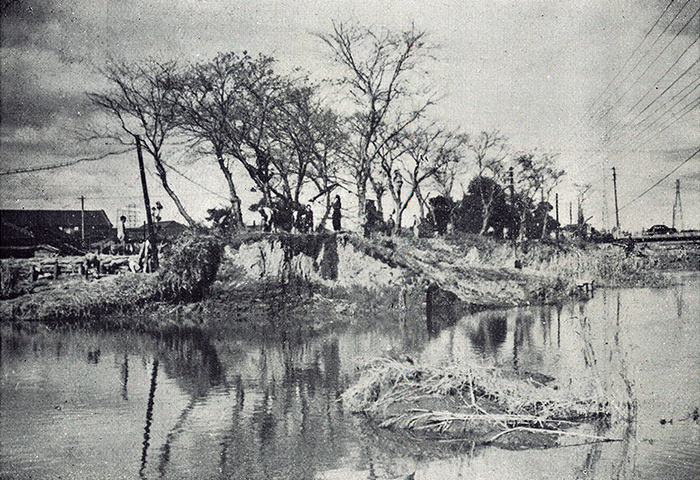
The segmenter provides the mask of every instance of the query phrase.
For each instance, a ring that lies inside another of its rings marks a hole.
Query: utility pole
[[[618,206],[617,188],[616,181],[616,172],[615,167],[612,167],[613,176],[614,196],[615,208],[616,228],[619,235],[620,229],[619,215]]]
[[[148,193],[141,144],[140,136],[136,135],[135,136],[140,173],[146,213],[148,234],[148,238],[150,242],[153,256],[153,265],[154,271],[158,266],[158,260],[156,244],[151,213],[150,201]],[[146,270],[146,265],[144,265],[144,270]]]
[[[512,209],[513,220],[515,215],[516,209],[515,203],[514,184],[514,178],[513,169],[512,165],[509,169],[510,196],[511,207]],[[515,222],[511,220],[511,239],[515,242],[516,235],[514,225]]]
[[[676,192],[674,204],[673,208],[672,227],[676,229],[676,221],[678,217],[678,221],[678,230],[683,230],[684,227],[683,222],[683,218],[681,198],[680,189],[680,179],[676,179]]]
[[[516,234],[514,226],[512,226],[511,241],[513,251],[514,261],[514,268],[518,269],[522,269],[522,264],[518,257],[516,245]],[[514,176],[513,175],[513,167],[509,167],[509,172],[510,192],[511,206],[514,214],[516,210],[515,203]],[[513,220],[511,223],[514,224]]]
[[[560,233],[559,212],[559,198],[558,193],[555,193],[555,211],[557,227],[556,232],[556,238],[558,241]]]
[[[84,200],[84,196],[81,195],[80,199],[81,201],[81,245],[84,249],[86,247],[85,234],[85,217]]]

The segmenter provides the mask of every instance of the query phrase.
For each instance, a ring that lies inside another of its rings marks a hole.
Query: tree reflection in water
[[[82,448],[81,467],[62,465],[53,477],[117,478],[117,472],[106,471],[104,465],[125,465],[133,475],[149,478],[220,478],[243,479],[284,478],[402,478],[416,470],[416,478],[482,478],[537,465],[549,479],[564,471],[567,478],[632,478],[656,473],[690,472],[678,462],[695,458],[689,426],[697,428],[691,416],[685,425],[679,418],[697,409],[696,383],[671,394],[663,392],[665,381],[685,386],[698,344],[686,334],[697,332],[697,288],[637,292],[601,290],[590,302],[474,313],[468,305],[451,302],[433,289],[432,297],[425,296],[426,316],[416,316],[372,317],[357,325],[337,325],[321,332],[294,326],[296,321],[280,317],[241,333],[223,330],[152,336],[125,332],[47,331],[18,332],[8,325],[2,330],[3,366],[14,386],[3,399],[3,412],[20,417],[27,402],[35,402],[25,424],[32,424],[32,443],[42,445],[41,458],[32,450],[34,465],[54,465],[64,449],[52,450],[58,423],[69,425],[62,435],[80,431],[69,440]],[[507,453],[460,439],[453,442],[420,441],[375,427],[364,418],[344,412],[337,396],[355,379],[355,358],[408,351],[416,363],[477,363],[556,376],[558,385],[575,388],[597,388],[615,397],[615,419],[581,427],[583,433],[623,439],[617,443],[572,445],[566,448]],[[35,370],[54,377],[41,396],[30,390],[18,397],[14,385],[33,385]],[[20,465],[21,453],[32,445],[15,443],[10,466]],[[116,424],[124,425],[124,434],[106,438],[102,432]],[[652,302],[667,306],[669,316],[649,313]],[[675,414],[673,425],[659,426],[659,419]],[[96,451],[99,463],[86,458]],[[677,352],[665,347],[666,342],[679,347]]]
[[[477,327],[469,332],[469,337],[473,347],[484,357],[492,356],[495,359],[500,348],[505,342],[508,330],[507,317],[505,313],[495,312],[480,317]]]

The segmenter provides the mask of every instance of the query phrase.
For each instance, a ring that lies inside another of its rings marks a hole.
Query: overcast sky
[[[222,51],[264,53],[278,58],[281,70],[298,67],[321,79],[331,74],[329,51],[314,34],[330,32],[332,21],[357,21],[368,26],[406,29],[412,25],[428,32],[432,41],[440,46],[429,75],[444,98],[433,114],[469,133],[497,129],[508,138],[512,150],[539,150],[558,154],[560,164],[568,173],[566,182],[559,188],[561,217],[568,222],[568,202],[574,202],[576,185],[592,184],[584,207],[596,227],[615,225],[611,167],[616,167],[622,229],[635,230],[657,223],[671,224],[676,179],[680,179],[685,228],[700,228],[700,154],[692,156],[700,147],[699,64],[700,0],[656,0],[532,1],[438,0],[434,1],[226,0],[2,0],[1,89],[2,99],[0,172],[100,156],[105,149],[76,142],[74,132],[94,119],[84,93],[105,87],[97,71],[110,58],[207,59]],[[86,209],[104,209],[114,223],[117,208],[129,203],[141,204],[139,180],[133,153],[40,172],[0,175],[1,208],[80,208],[79,196],[84,196]],[[183,174],[206,189],[173,173],[171,179],[191,214],[203,220],[207,208],[224,204],[227,190],[220,173],[185,152],[175,151],[171,160]],[[180,220],[174,207],[151,174],[149,181],[152,197],[165,205],[165,218]],[[256,200],[247,187],[246,203]]]

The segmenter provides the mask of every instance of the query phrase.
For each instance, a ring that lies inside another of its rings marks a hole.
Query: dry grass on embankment
[[[41,290],[23,294],[0,302],[0,320],[39,321],[49,323],[78,323],[89,326],[94,324],[106,327],[152,328],[154,320],[145,315],[114,316],[110,321],[117,322],[113,325],[105,325],[105,316],[112,314],[147,313],[157,309],[160,302],[196,302],[205,298],[217,272],[222,250],[221,242],[213,236],[189,234],[181,237],[161,259],[161,267],[156,274],[128,273],[107,276],[87,281],[81,277],[70,277],[63,279],[53,280]],[[163,323],[162,317],[157,323]]]
[[[611,405],[604,399],[593,396],[578,399],[569,391],[544,385],[531,376],[521,377],[494,368],[480,367],[468,368],[419,366],[388,359],[375,359],[365,366],[357,383],[342,394],[343,405],[351,412],[364,413],[384,427],[409,431],[414,434],[445,439],[461,439],[479,444],[494,444],[513,447],[527,446],[533,439],[524,439],[523,434],[544,436],[549,438],[570,435],[592,441],[611,441],[611,439],[582,434],[571,430],[587,422],[609,418]]]

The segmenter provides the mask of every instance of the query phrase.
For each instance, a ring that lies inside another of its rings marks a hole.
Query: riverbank
[[[556,302],[567,296],[585,294],[579,287],[583,285],[612,286],[660,286],[669,282],[668,272],[700,269],[700,248],[650,247],[631,253],[614,246],[582,245],[561,242],[520,244],[516,247],[507,242],[472,236],[423,239],[378,236],[369,239],[350,233],[297,235],[254,233],[226,241],[207,235],[186,235],[163,257],[163,269],[153,275],[126,272],[87,280],[80,275],[31,283],[23,280],[21,273],[31,271],[26,264],[3,261],[3,298],[0,302],[0,319],[10,320],[99,324],[119,328],[158,329],[162,325],[201,326],[208,323],[255,322],[277,309],[317,309],[320,317],[329,310],[349,319],[359,309],[389,310],[407,302],[410,296],[420,309],[428,287],[435,288],[478,309]]]

